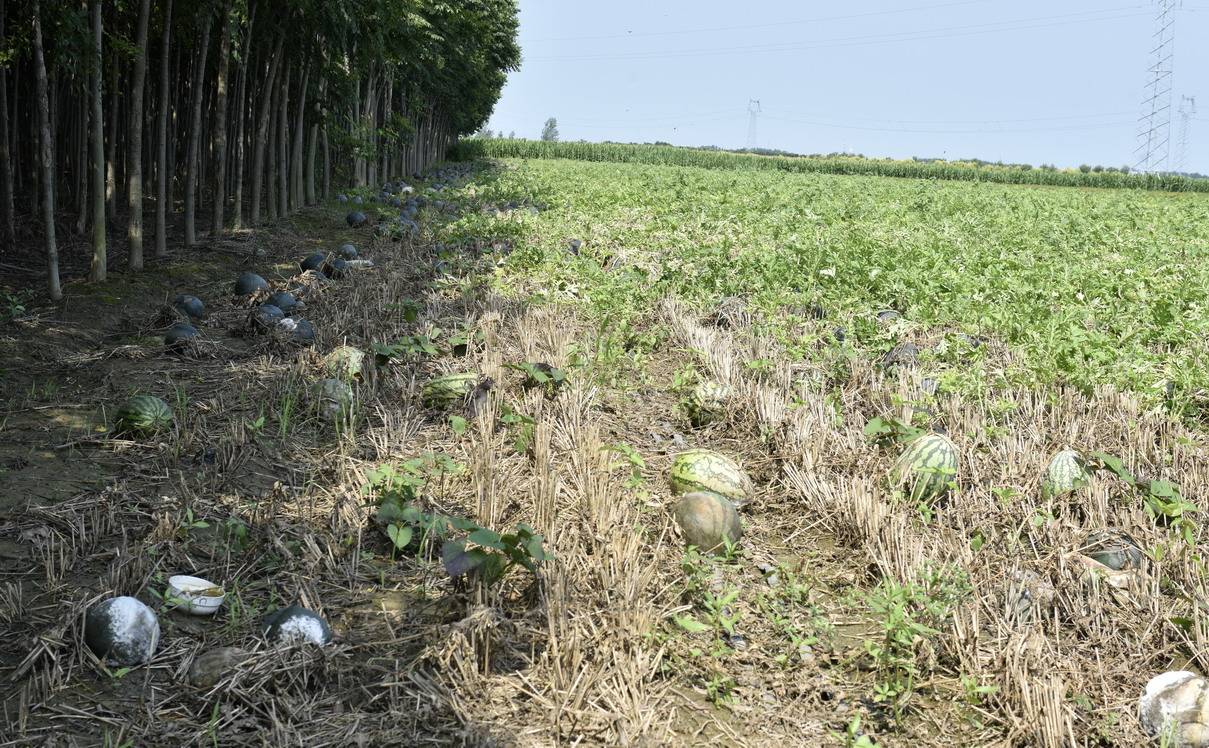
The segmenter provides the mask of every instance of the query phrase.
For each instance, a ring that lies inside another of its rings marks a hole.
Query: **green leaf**
[[[392,524],[388,526],[387,533],[396,549],[403,549],[409,544],[412,538],[414,530],[411,526],[401,526]]]
[[[1104,452],[1097,451],[1092,453],[1091,457],[1102,465],[1103,469],[1106,469],[1115,474],[1119,479],[1131,485],[1136,485],[1136,480],[1132,473],[1126,468],[1122,460],[1119,458]]]
[[[678,616],[674,618],[675,623],[688,632],[693,634],[706,632],[711,630],[710,626],[697,620],[691,616],[686,615],[684,616]]]
[[[461,436],[465,434],[468,425],[467,421],[463,416],[453,415],[450,418],[450,427],[457,436]]]
[[[476,544],[498,550],[504,550],[505,545],[502,541],[500,534],[488,529],[481,527],[471,532],[467,540]]]

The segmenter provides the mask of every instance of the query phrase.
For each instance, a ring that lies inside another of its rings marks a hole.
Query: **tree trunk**
[[[315,118],[311,125],[309,135],[305,184],[305,197],[307,204],[312,205],[317,202],[316,187],[316,166],[317,144],[319,133],[319,118]],[[326,79],[321,77],[317,94],[321,106],[326,89]]]
[[[129,266],[133,272],[143,269],[143,184],[142,149],[144,117],[143,105],[146,67],[146,44],[150,6],[150,0],[142,0],[138,22],[133,77],[131,89],[130,119],[127,150],[127,170],[129,210],[128,226]]]
[[[212,21],[212,15],[206,12],[197,64],[193,74],[192,85],[193,85],[192,108],[185,191],[185,243],[188,248],[196,245],[196,193],[198,178],[204,90],[204,81]]]
[[[322,194],[324,201],[330,199],[330,181],[331,169],[330,148],[326,124],[322,131],[324,159]]]
[[[258,117],[252,176],[251,223],[257,226],[260,222],[260,211],[262,186],[265,181],[265,160],[269,129],[269,120],[275,80],[279,70],[282,56],[284,34],[279,34],[277,39],[266,79],[260,90],[260,107]]]
[[[213,185],[213,200],[211,230],[211,237],[216,238],[221,235],[224,227],[224,207],[227,170],[227,80],[229,69],[231,27],[234,16],[231,12],[229,2],[222,4],[222,12],[224,16],[221,33],[216,89],[216,99],[213,126],[213,146],[212,157],[214,166]]]
[[[44,57],[42,34],[40,0],[34,0],[33,20],[35,64],[37,83],[38,113],[41,147],[40,165],[41,169],[43,215],[46,239],[48,271],[48,291],[51,299],[57,301],[62,298],[58,267],[58,255],[55,232],[54,175],[54,145],[50,125],[47,72]]]
[[[278,130],[277,137],[277,181],[279,210],[281,217],[285,217],[290,211],[288,189],[288,150],[289,146],[288,127],[288,97],[291,73],[291,69],[287,66],[285,77],[280,90],[280,96],[277,115]]]
[[[12,160],[10,154],[10,120],[7,90],[7,80],[6,67],[0,66],[0,201],[2,207],[6,245],[10,250],[15,248],[15,227],[14,190]],[[6,42],[4,6],[0,5],[0,42]]]
[[[365,165],[359,141],[361,136],[361,129],[359,125],[361,121],[361,82],[358,78],[355,85],[352,116],[353,124],[354,147],[353,178],[355,187],[362,187],[365,183]]]
[[[392,110],[391,106],[393,97],[393,78],[387,77],[385,92],[383,99],[383,113],[382,115],[383,127],[389,129],[390,119]],[[388,182],[391,178],[391,150],[388,144],[381,148],[381,179]]]
[[[303,156],[305,107],[307,98],[307,89],[309,81],[310,66],[308,65],[304,73],[299,93],[299,98],[294,131],[293,150],[291,160],[291,200],[294,207],[298,208],[304,205],[303,176]]]
[[[243,202],[246,143],[245,131],[247,116],[247,100],[246,96],[248,72],[250,67],[250,45],[256,9],[253,7],[245,34],[241,58],[240,73],[237,97],[237,130],[236,134],[235,169],[232,229],[237,230],[242,229],[243,219]]]
[[[118,82],[118,61],[114,55],[113,64],[111,68],[108,85],[103,92],[109,96],[109,107],[107,111],[106,141],[105,180],[105,207],[107,218],[112,219],[115,213],[117,190],[116,159],[116,151],[118,136],[119,107],[117,103],[120,98]]]
[[[276,221],[283,212],[279,210],[278,174],[280,169],[278,144],[279,136],[278,118],[281,94],[280,80],[276,80],[266,95],[271,101],[270,121],[268,125],[268,137],[266,171],[266,188],[268,215],[270,221]]]
[[[91,0],[92,30],[93,43],[91,81],[92,123],[93,193],[92,218],[93,224],[93,256],[89,278],[93,281],[105,281],[107,276],[106,215],[106,168],[102,98],[102,0]]]
[[[157,150],[157,183],[155,257],[160,258],[166,257],[166,217],[170,198],[168,192],[168,116],[171,99],[169,90],[171,21],[172,15],[172,0],[166,0],[164,12],[164,26],[161,39],[162,53],[160,76]]]
[[[65,160],[77,176],[75,188],[76,210],[77,221],[75,227],[75,235],[83,236],[87,228],[90,211],[88,203],[89,185],[91,178],[91,172],[89,168],[89,150],[91,143],[89,135],[90,103],[85,97],[78,101],[79,116],[74,134],[76,148],[75,163],[71,163],[71,159],[65,155]],[[67,137],[56,141],[65,145],[65,149],[70,149],[71,143]],[[53,108],[52,110],[52,123],[55,122]]]

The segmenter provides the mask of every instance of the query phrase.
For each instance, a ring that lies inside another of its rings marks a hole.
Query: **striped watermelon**
[[[474,372],[465,372],[446,375],[430,380],[423,388],[423,402],[430,407],[436,407],[447,408],[464,401],[477,385],[479,380],[479,375]]]
[[[730,396],[730,388],[723,384],[713,381],[706,381],[697,385],[689,396],[684,402],[684,408],[691,422],[698,427],[723,419],[726,413],[727,403]]]
[[[670,481],[673,493],[677,495],[703,491],[715,493],[731,500],[738,506],[745,504],[754,492],[754,484],[737,463],[720,453],[704,449],[695,449],[681,453],[675,457],[670,474]]]
[[[684,534],[687,543],[706,553],[711,553],[725,547],[727,540],[732,544],[737,543],[742,535],[742,528],[738,513],[733,503],[725,497],[711,492],[693,492],[683,495],[675,506],[673,513]]]
[[[926,434],[911,441],[905,450],[895,462],[890,474],[893,485],[908,488],[912,500],[918,503],[934,501],[945,493],[954,479],[958,464],[958,454],[955,445],[945,436],[938,434]]]
[[[149,436],[172,425],[174,419],[172,411],[164,401],[152,395],[142,394],[131,397],[115,414],[115,431],[138,436]]]
[[[1086,485],[1090,478],[1090,474],[1083,458],[1078,451],[1070,450],[1063,450],[1054,455],[1048,463],[1043,481],[1043,494],[1048,497],[1059,497],[1073,492]]]

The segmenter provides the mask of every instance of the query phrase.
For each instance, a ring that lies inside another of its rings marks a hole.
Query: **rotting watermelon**
[[[704,553],[712,553],[725,547],[727,542],[734,544],[738,542],[742,535],[742,527],[738,513],[733,503],[727,497],[711,492],[700,491],[684,494],[675,505],[673,514],[683,533],[688,544],[696,547]]]
[[[363,380],[366,356],[365,352],[353,346],[344,345],[338,347],[325,356],[323,362],[323,369],[329,377],[350,382]]]
[[[754,486],[750,478],[734,460],[720,453],[706,449],[694,449],[678,454],[674,459],[670,474],[671,488],[676,495],[702,491],[712,492],[728,498],[740,507],[750,501],[754,491]]]
[[[347,382],[339,379],[329,378],[320,380],[313,386],[312,393],[316,409],[324,416],[331,419],[338,419],[344,417],[353,406],[355,398],[354,392]]]
[[[465,372],[441,376],[429,381],[423,388],[423,402],[430,407],[447,408],[464,401],[477,385],[480,377],[478,373],[472,372]]]

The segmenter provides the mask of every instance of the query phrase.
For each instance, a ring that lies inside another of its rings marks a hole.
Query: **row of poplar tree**
[[[0,210],[4,242],[15,248],[18,235],[45,239],[49,295],[61,299],[56,232],[71,231],[91,238],[91,280],[106,279],[109,243],[125,242],[129,270],[142,270],[149,235],[153,257],[166,256],[169,228],[182,227],[185,246],[195,246],[205,231],[212,242],[227,232],[289,214],[328,195],[332,181],[372,184],[414,173],[440,158],[457,137],[474,132],[487,120],[509,72],[519,65],[516,0],[33,0],[0,0]]]

